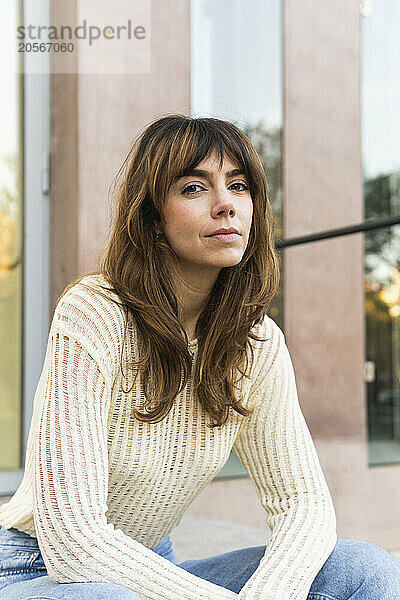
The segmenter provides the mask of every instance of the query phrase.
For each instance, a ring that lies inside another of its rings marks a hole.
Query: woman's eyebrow
[[[210,171],[205,170],[201,169],[187,169],[181,174],[179,178],[182,178],[188,176],[196,176],[203,177],[208,179],[212,179],[213,175]],[[226,177],[230,177],[240,175],[246,175],[242,169],[234,169],[226,172]]]

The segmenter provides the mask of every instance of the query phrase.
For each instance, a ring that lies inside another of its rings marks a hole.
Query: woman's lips
[[[227,234],[215,234],[210,236],[206,236],[210,239],[215,239],[224,242],[232,242],[236,240],[240,237],[240,235],[236,233],[231,233]]]

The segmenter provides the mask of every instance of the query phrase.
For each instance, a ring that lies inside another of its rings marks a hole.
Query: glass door
[[[49,279],[48,275],[49,255],[48,249],[49,229],[48,182],[49,132],[49,74],[24,74],[26,55],[18,51],[17,28],[25,22],[41,21],[48,9],[47,2],[38,1],[11,0],[0,4],[0,16],[3,34],[0,43],[0,64],[2,79],[0,122],[0,373],[0,496],[12,495],[22,479],[27,441],[32,411],[34,393],[41,371],[49,325]]]

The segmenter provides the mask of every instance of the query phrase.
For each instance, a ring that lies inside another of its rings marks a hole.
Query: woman
[[[0,600],[57,599],[202,600],[373,600],[394,600],[400,598],[400,561],[374,544],[353,540],[337,540],[335,512],[314,446],[298,402],[294,372],[283,333],[266,312],[278,285],[279,273],[272,232],[272,215],[265,176],[259,157],[247,137],[232,124],[216,119],[169,115],[152,123],[140,136],[123,166],[115,222],[99,272],[88,275],[68,286],[58,301],[51,325],[43,370],[36,391],[23,481],[11,500],[0,509]],[[202,560],[178,561],[168,537],[189,504],[222,468],[233,448],[248,471],[264,509],[272,535],[265,546],[237,550]]]

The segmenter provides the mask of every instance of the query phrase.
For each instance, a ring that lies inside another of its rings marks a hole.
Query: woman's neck
[[[202,277],[193,274],[189,274],[184,275],[176,288],[179,307],[179,318],[187,334],[189,341],[196,338],[195,331],[197,322],[200,315],[205,306],[218,275],[214,273],[211,279],[209,271],[207,278],[205,272]]]

